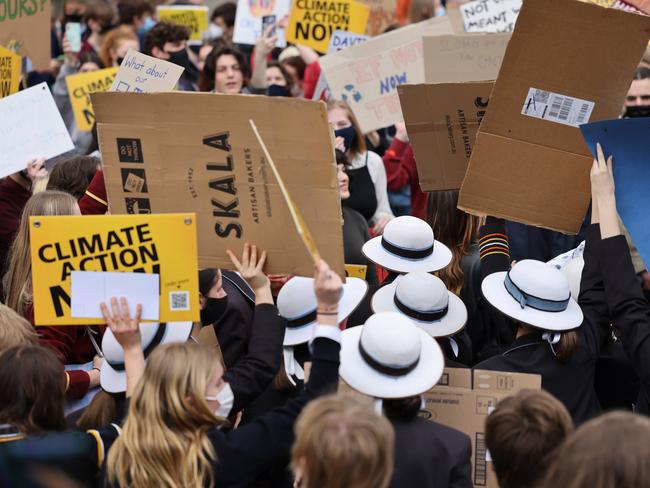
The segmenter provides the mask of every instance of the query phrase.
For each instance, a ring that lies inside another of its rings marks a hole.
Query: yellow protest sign
[[[191,32],[189,40],[191,44],[200,44],[203,40],[203,36],[208,28],[208,6],[193,6],[184,5],[180,6],[160,6],[156,9],[159,21],[164,21],[187,27]]]
[[[78,325],[103,323],[101,319],[71,318],[71,273],[75,271],[142,272],[160,275],[160,322],[199,321],[198,267],[195,213],[181,214],[165,214],[29,217],[35,325]]]
[[[296,0],[292,7],[286,33],[287,41],[309,47],[322,53],[327,52],[331,36],[335,30],[341,30],[359,34],[365,34],[370,12],[370,6],[354,0]]]
[[[350,277],[359,278],[365,280],[367,273],[367,265],[363,265],[345,264],[346,277]]]
[[[20,82],[21,66],[21,57],[9,50],[1,46],[0,47],[0,98],[8,96],[18,91]]]
[[[90,98],[90,93],[102,92],[106,92],[111,86],[119,70],[119,66],[96,71],[67,76],[66,81],[70,100],[76,123],[80,131],[91,131],[95,118]]]

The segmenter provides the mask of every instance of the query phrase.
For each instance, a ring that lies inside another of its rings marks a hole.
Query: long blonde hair
[[[59,191],[49,190],[32,195],[26,204],[21,217],[19,228],[9,253],[7,271],[3,279],[3,287],[5,295],[5,304],[24,317],[27,309],[32,303],[32,274],[29,233],[29,216],[51,216],[74,215],[77,204],[76,200],[70,194]]]
[[[205,399],[206,386],[217,364],[210,348],[190,343],[173,343],[157,347],[149,357],[143,376],[134,391],[130,404],[128,416],[121,435],[109,451],[107,466],[109,483],[136,488],[155,487],[195,487],[214,486],[212,464],[216,459],[216,453],[207,435],[208,430],[224,422],[210,411]]]

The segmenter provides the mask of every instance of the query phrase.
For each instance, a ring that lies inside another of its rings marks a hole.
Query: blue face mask
[[[287,87],[273,84],[268,86],[268,96],[275,97],[290,97],[291,95]]]
[[[345,128],[335,130],[335,137],[342,137],[344,140],[345,152],[349,151],[354,144],[356,140],[356,131],[353,125]]]
[[[156,21],[152,18],[151,17],[147,17],[144,21],[143,25],[138,28],[138,34],[143,35],[147,33],[150,29],[156,25]]]

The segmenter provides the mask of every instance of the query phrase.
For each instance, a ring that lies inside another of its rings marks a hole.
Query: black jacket
[[[610,336],[609,321],[604,287],[598,267],[598,241],[600,237],[599,225],[592,225],[587,230],[584,257],[585,263],[578,302],[583,311],[584,319],[581,327],[577,329],[578,341],[577,349],[571,360],[563,364],[556,357],[548,342],[542,339],[542,331],[528,334],[517,338],[504,353],[481,362],[474,368],[479,369],[539,374],[542,376],[542,387],[561,401],[569,411],[575,423],[580,424],[597,415],[601,410],[594,388],[595,365],[601,349]]]
[[[395,434],[394,471],[390,484],[390,488],[407,488],[411,487],[426,488],[472,488],[470,459],[471,455],[471,443],[468,436],[454,429],[419,417],[406,421],[391,419]]]
[[[627,244],[624,236],[617,236],[599,241],[599,259],[605,288],[607,304],[617,336],[621,341],[628,357],[634,366],[641,381],[641,388],[637,405],[637,411],[646,415],[650,415],[650,308],[636,279]]]
[[[228,304],[223,316],[214,325],[216,336],[218,340],[226,368],[230,368],[242,357],[246,354],[252,333],[253,315],[255,300],[254,294],[248,285],[240,276],[233,272],[223,270],[222,275],[222,286],[228,297]]]

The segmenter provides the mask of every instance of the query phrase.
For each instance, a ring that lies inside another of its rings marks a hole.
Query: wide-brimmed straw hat
[[[364,394],[383,399],[402,398],[422,394],[434,386],[442,375],[444,364],[443,354],[437,342],[428,334],[402,315],[394,312],[383,312],[371,316],[363,326],[350,328],[343,332],[342,337],[340,376],[350,387]]]
[[[102,339],[102,350],[104,358],[100,371],[100,383],[102,388],[109,393],[118,393],[126,391],[126,375],[124,367],[124,352],[111,330],[107,328]],[[171,322],[167,323],[140,323],[141,342],[144,353],[145,360],[156,347],[163,344],[187,341],[191,333],[193,322]]]
[[[401,313],[433,337],[446,337],[455,334],[465,326],[468,316],[466,307],[460,298],[448,290],[442,281],[437,277],[425,272],[413,272],[396,278],[394,282],[379,289],[373,296],[371,305],[374,312],[394,312]]]
[[[386,226],[382,236],[375,237],[364,244],[362,251],[368,259],[386,269],[400,273],[406,273],[416,271],[432,272],[444,268],[451,262],[452,253],[445,245],[434,239],[433,229],[424,221],[418,218],[410,216],[401,216],[390,221]]]
[[[291,346],[308,342],[312,339],[312,330],[316,323],[317,301],[314,289],[314,278],[294,277],[285,284],[280,291],[277,300],[277,304],[280,315],[287,319],[287,325],[283,345]],[[342,289],[337,319],[340,324],[359,306],[367,291],[368,285],[363,279],[347,277]]]
[[[576,301],[572,298],[568,281],[564,274],[553,265],[535,260],[522,260],[508,272],[500,272],[489,275],[482,281],[482,292],[486,299],[496,308],[507,316],[524,323],[547,331],[562,331],[574,329],[580,326],[583,320],[583,313]]]

